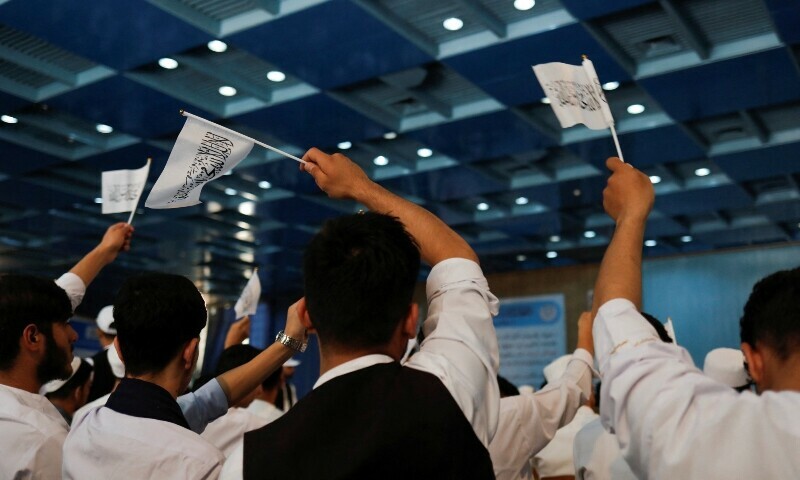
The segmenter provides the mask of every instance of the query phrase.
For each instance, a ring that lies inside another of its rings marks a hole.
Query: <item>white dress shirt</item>
[[[243,477],[243,437],[240,437],[238,443],[233,446],[231,453],[226,454],[227,458],[220,475],[219,480],[241,480]],[[268,402],[262,400],[256,399],[247,408],[247,410],[265,419],[267,423],[271,423],[284,414],[284,412]]]
[[[254,414],[243,408],[231,407],[226,414],[210,423],[205,429],[201,435],[205,439],[222,451],[227,458],[242,441],[244,433],[253,430],[260,428],[270,422],[263,418]]]
[[[576,349],[562,377],[538,392],[502,398],[500,402],[500,413],[498,429],[489,446],[489,450],[497,479],[501,480],[532,479],[531,460],[538,453],[554,438],[558,429],[571,422],[580,406],[588,400],[591,394],[592,365],[593,361],[591,354],[583,349]]]
[[[572,421],[557,431],[551,442],[534,457],[532,464],[541,478],[574,475],[573,449],[575,436],[584,425],[599,417],[592,409],[586,406],[581,406],[577,411]]]
[[[599,311],[593,327],[596,354],[603,380],[601,395],[601,413],[604,426],[615,433],[625,459],[637,477],[655,479],[700,478],[772,478],[800,478],[800,421],[797,414],[800,409],[800,393],[791,391],[766,392],[760,396],[747,392],[739,394],[729,387],[711,380],[696,368],[685,349],[659,341],[654,330],[627,299],[615,299],[604,304]]]
[[[282,416],[284,412],[271,403],[260,399],[256,399],[245,409],[248,411],[265,419],[268,423],[273,421]]]
[[[81,278],[77,275],[68,271],[54,282],[66,292],[70,300],[73,312],[80,304],[85,294],[86,287]]]
[[[621,453],[616,437],[604,429],[599,417],[584,426],[575,437],[573,455],[576,480],[637,480]]]
[[[62,446],[70,427],[55,407],[44,396],[0,384],[0,453],[0,479],[61,479]]]

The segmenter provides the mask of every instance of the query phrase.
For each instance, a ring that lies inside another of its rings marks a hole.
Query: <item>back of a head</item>
[[[247,363],[257,357],[261,351],[261,350],[249,345],[239,344],[226,348],[220,355],[215,372],[215,376],[218,376]]]
[[[207,314],[203,298],[192,282],[186,278],[178,275],[155,273],[148,273],[129,278],[121,288],[114,302],[114,318],[123,360],[126,368],[126,373],[134,376],[163,370],[180,350],[187,341],[198,337],[207,320]]]
[[[370,212],[342,217],[328,221],[307,247],[304,258],[305,292],[308,312],[322,342],[348,348],[367,348],[386,344],[399,323],[408,313],[420,265],[420,256],[418,248],[399,220],[390,216]]]
[[[800,267],[789,270],[779,271],[764,278],[756,283],[746,304],[740,322],[740,332],[741,342],[756,347],[758,343],[762,343],[775,351],[779,358],[785,360],[794,353],[800,352]]]
[[[72,315],[72,308],[68,295],[53,280],[28,275],[9,274],[0,276],[0,370],[6,370],[12,366],[19,352],[19,341],[23,331],[27,325],[34,324],[47,335],[51,332],[51,323],[69,320]]]
[[[661,341],[668,343],[674,343],[672,339],[667,331],[666,327],[655,317],[645,312],[640,312],[641,314],[656,331]]]

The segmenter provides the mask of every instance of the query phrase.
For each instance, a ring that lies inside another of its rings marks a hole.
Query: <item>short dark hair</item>
[[[515,396],[519,395],[520,393],[517,387],[507,379],[503,377],[498,374],[497,379],[501,398]]]
[[[239,344],[226,348],[220,355],[215,372],[215,376],[218,376],[231,370],[247,363],[256,357],[261,353],[261,350],[249,345]]]
[[[6,370],[12,367],[19,353],[19,346],[20,338],[26,326],[33,324],[46,335],[51,334],[53,322],[66,322],[73,314],[70,300],[66,292],[56,284],[53,280],[29,275],[12,274],[0,275],[0,370]]]
[[[282,372],[282,368],[278,368],[278,369],[266,378],[262,383],[262,388],[265,390],[271,390],[279,386]]]
[[[640,312],[641,314],[656,331],[659,337],[663,342],[668,343],[674,343],[673,339],[671,338],[664,325],[661,321],[652,315],[648,313],[644,312]]]
[[[68,397],[78,388],[86,384],[86,383],[90,378],[93,371],[93,367],[89,362],[82,358],[80,365],[77,371],[71,376],[67,382],[58,389],[45,395],[48,398],[64,399]]]
[[[327,222],[311,241],[304,254],[304,277],[306,301],[309,314],[322,342],[353,348],[365,348],[386,345],[399,324],[408,313],[420,267],[420,255],[416,244],[399,219],[388,215],[369,212],[336,218]]]
[[[786,359],[793,353],[800,351],[800,267],[789,270],[785,270],[774,273],[762,279],[756,283],[746,304],[740,322],[740,334],[741,342],[755,347],[757,342],[761,342],[775,351],[782,360]]]
[[[122,355],[127,373],[134,375],[157,372],[164,369],[187,341],[198,337],[207,320],[207,313],[204,301],[200,293],[191,281],[180,275],[157,273],[148,273],[128,278],[118,293],[114,302],[114,316]]]

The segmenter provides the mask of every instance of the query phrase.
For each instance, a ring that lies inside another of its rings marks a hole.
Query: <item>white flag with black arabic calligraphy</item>
[[[548,99],[553,110],[557,117],[562,128],[567,128],[583,122],[590,129],[600,130],[608,128],[614,123],[612,115],[598,79],[591,62],[587,59],[582,67],[556,62],[533,66],[533,70]]]
[[[261,286],[257,269],[255,269],[236,303],[234,307],[236,318],[237,320],[247,315],[254,315],[257,310],[258,304],[261,294]]]
[[[102,193],[102,213],[107,214],[133,211],[136,207],[145,187],[149,172],[150,162],[148,161],[146,165],[138,169],[132,170],[122,170],[106,171],[101,173]]]
[[[147,198],[145,207],[160,209],[192,206],[200,203],[200,196],[203,186],[209,182],[219,178],[232,169],[248,155],[255,144],[252,139],[209,121],[193,116],[187,116],[186,122],[178,137],[164,169]]]

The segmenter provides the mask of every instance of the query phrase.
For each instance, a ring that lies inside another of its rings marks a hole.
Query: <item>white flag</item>
[[[261,288],[260,281],[258,276],[257,269],[255,269],[234,307],[237,320],[247,315],[255,315],[261,294]]]
[[[614,125],[614,121],[591,60],[585,59],[582,66],[575,66],[557,62],[537,65],[532,68],[548,99],[562,127],[567,128],[579,123],[585,124],[588,128],[597,130],[609,128]]]
[[[135,210],[146,184],[149,172],[150,162],[148,161],[146,165],[138,169],[132,170],[118,170],[102,172],[101,178],[102,182],[102,213],[106,214],[124,212],[131,212]]]
[[[229,129],[195,116],[187,116],[187,120],[173,148],[165,168],[150,193],[145,205],[150,208],[176,208],[196,205],[200,203],[200,194],[204,185],[210,181],[219,178],[232,169],[249,154],[254,144],[253,140]]]

